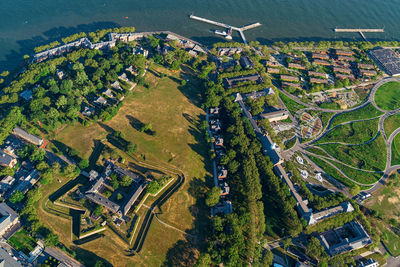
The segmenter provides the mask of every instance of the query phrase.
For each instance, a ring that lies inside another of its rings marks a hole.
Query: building
[[[327,75],[326,73],[313,71],[308,71],[308,76],[320,77],[324,77],[324,79]]]
[[[5,192],[9,190],[14,184],[16,180],[15,179],[14,177],[7,175],[9,176],[5,176],[0,182],[0,191]]]
[[[349,212],[353,212],[354,211],[354,207],[349,203],[351,202],[344,202],[339,205],[325,210],[313,213],[308,222],[310,224],[314,224],[325,219],[341,213]]]
[[[38,146],[42,145],[43,143],[43,139],[36,136],[32,134],[31,134],[24,130],[19,127],[17,127],[13,129],[13,134],[29,142]]]
[[[331,64],[329,61],[317,59],[315,59],[314,58],[313,63],[317,65],[330,66]]]
[[[220,108],[218,107],[211,107],[209,110],[209,114],[213,116],[218,116],[220,111]]]
[[[351,69],[347,68],[338,67],[334,66],[333,69],[334,72],[345,73],[349,74],[351,73]]]
[[[336,73],[335,76],[337,79],[345,79],[354,80],[355,78],[354,76],[350,74],[346,74]]]
[[[228,172],[226,168],[224,167],[226,166],[220,165],[218,167],[217,178],[220,179],[225,179],[227,176]]]
[[[220,56],[232,56],[234,54],[240,54],[243,50],[243,48],[237,47],[228,47],[224,48],[221,47],[217,48],[217,55]]]
[[[62,70],[57,69],[56,72],[57,77],[61,80],[62,80],[65,75],[64,71]]]
[[[311,56],[313,59],[321,59],[328,60],[329,58],[330,57],[326,54],[313,52]]]
[[[335,52],[336,55],[339,56],[353,56],[354,52],[353,54],[353,51],[349,50],[342,50],[336,49]]]
[[[137,47],[133,48],[133,51],[132,51],[134,55],[142,55],[146,58],[148,57],[149,51],[145,49],[144,49],[141,47]]]
[[[290,68],[304,70],[305,68],[305,66],[297,63],[288,63],[288,67]]]
[[[298,89],[302,89],[301,85],[297,83],[292,83],[283,81],[282,83],[282,87],[284,88],[293,87]]]
[[[37,183],[40,177],[39,176],[39,172],[35,169],[31,169],[23,174],[19,179],[16,186],[13,188],[10,194],[11,196],[15,191],[19,191],[25,194]]]
[[[223,201],[219,203],[218,204],[211,208],[211,216],[215,216],[217,214],[227,214],[232,213],[232,205],[231,201]]]
[[[360,75],[365,76],[376,76],[377,74],[378,73],[374,70],[361,69],[359,70],[360,74]]]
[[[351,61],[349,62],[355,61],[355,58],[354,57],[344,56],[337,56],[337,59],[340,61]]]
[[[318,238],[328,254],[331,256],[361,248],[372,243],[372,241],[370,237],[362,225],[358,222],[352,221],[340,227],[325,232],[319,235]]]
[[[2,237],[6,232],[8,230],[13,226],[19,222],[18,215],[16,212],[5,203],[3,202],[4,203],[0,203],[0,216],[1,214],[0,221],[0,237]]]
[[[115,97],[113,93],[109,88],[105,88],[105,90],[101,93],[104,95],[108,97],[109,98],[114,99]]]
[[[254,91],[243,95],[243,99],[247,99],[249,98],[253,100],[259,98],[259,97],[263,97],[269,95],[273,95],[275,93],[273,89],[271,87],[258,91]]]
[[[14,168],[17,163],[17,159],[13,156],[10,155],[6,153],[2,150],[0,148],[0,166],[12,168]]]
[[[219,195],[224,196],[229,195],[230,189],[229,185],[225,182],[226,183],[223,183],[219,185],[221,189],[221,194]]]
[[[358,266],[355,267],[378,267],[379,265],[379,263],[375,260],[370,258],[370,259],[367,260],[356,265]]]
[[[274,68],[268,67],[267,69],[267,73],[277,74],[281,71],[280,70],[279,68]]]
[[[98,97],[94,99],[93,104],[102,105],[104,106],[107,105],[107,101],[104,97],[100,96],[98,96]]]
[[[219,132],[221,129],[221,124],[219,120],[217,119],[213,120],[211,120],[210,123],[210,127],[212,132],[215,133]]]
[[[223,147],[224,139],[220,136],[216,136],[215,138],[214,145],[217,147]]]
[[[280,78],[282,81],[297,82],[299,81],[299,78],[295,76],[281,75],[280,74]]]
[[[243,68],[248,69],[252,69],[254,65],[251,59],[247,56],[242,56],[240,59],[240,64]]]
[[[373,64],[369,64],[357,63],[357,67],[360,69],[375,69],[375,66]]]
[[[392,76],[396,76],[400,75],[400,60],[399,55],[392,50],[387,48],[377,48],[379,49],[374,49],[370,51],[370,54],[372,58],[382,70],[384,70],[387,74]]]
[[[324,84],[328,84],[328,80],[327,79],[323,79],[310,77],[310,83]]]
[[[264,111],[264,112],[260,114],[261,118],[270,120],[268,121],[270,122],[274,122],[287,119],[289,115],[289,112],[286,110],[279,110],[275,111]]]
[[[86,104],[85,103],[82,107],[81,111],[82,115],[87,116],[87,117],[92,116],[95,112],[95,108]]]
[[[0,267],[22,267],[22,264],[18,261],[16,257],[9,254],[4,248],[0,247]]]
[[[245,82],[250,82],[252,81],[257,83],[258,84],[263,82],[263,81],[262,77],[258,74],[251,74],[253,75],[249,75],[231,78],[224,78],[223,81],[225,89],[232,88],[236,87],[238,83]]]

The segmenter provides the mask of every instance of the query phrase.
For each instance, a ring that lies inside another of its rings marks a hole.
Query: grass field
[[[378,125],[379,119],[373,119],[375,120],[360,121],[354,122],[347,124],[341,125],[331,131],[327,134],[321,139],[316,142],[317,143],[339,142],[353,144],[360,144],[370,140],[375,137],[378,132]]]
[[[330,144],[320,145],[319,146],[327,151],[331,155],[340,161],[347,164],[360,169],[366,170],[377,171],[383,171],[386,165],[387,151],[382,135],[379,135],[374,141],[367,144],[362,145],[350,146],[334,144]]]
[[[173,73],[166,69],[156,65],[146,74],[146,80],[150,85],[149,89],[137,86],[129,97],[124,101],[124,105],[116,116],[110,121],[103,124],[94,123],[85,127],[77,124],[66,128],[57,136],[57,140],[64,143],[78,151],[82,157],[88,158],[94,147],[95,141],[105,139],[111,131],[120,131],[125,135],[125,139],[138,145],[138,150],[136,154],[146,161],[161,165],[175,166],[185,172],[186,180],[178,192],[174,193],[162,206],[161,219],[184,231],[189,231],[193,234],[199,234],[205,226],[204,219],[208,213],[208,209],[197,204],[193,191],[204,187],[204,181],[210,167],[207,157],[208,147],[205,143],[204,137],[199,128],[204,113],[200,106],[202,85],[188,72]],[[175,247],[179,240],[186,242],[182,234],[153,220],[142,249],[140,253],[133,257],[128,257],[125,251],[130,248],[123,241],[110,231],[106,231],[103,237],[80,246],[82,257],[89,257],[88,265],[92,265],[97,255],[116,266],[160,266],[171,255],[167,252]],[[52,230],[59,234],[62,242],[69,246],[74,246],[71,242],[71,221],[55,220],[52,215],[42,212],[41,217],[49,226]],[[135,127],[138,123],[143,124],[151,123],[155,135],[151,135],[141,132]],[[180,78],[190,79],[186,86],[180,86]],[[160,78],[159,72],[165,73],[168,77]],[[46,189],[54,192],[56,188]]]
[[[297,111],[301,109],[306,108],[306,106],[299,104],[285,95],[283,93],[279,92],[279,96],[291,114],[294,115]]]
[[[392,145],[392,159],[391,163],[392,165],[396,165],[400,164],[400,133],[398,134],[397,134],[393,140]]]
[[[33,237],[29,236],[25,229],[21,229],[12,236],[8,241],[9,244],[14,248],[19,251],[22,251],[25,255],[29,256],[29,254],[36,246],[36,241]]]
[[[367,119],[374,118],[379,116],[383,114],[383,113],[376,109],[372,104],[368,104],[368,105],[360,109],[350,112],[348,112],[340,114],[333,119],[330,127],[333,127],[340,124],[344,122],[356,120]]]
[[[400,127],[400,114],[397,114],[390,116],[385,119],[384,124],[384,129],[387,136],[388,137],[398,128]]]
[[[384,110],[393,110],[399,108],[400,104],[400,82],[388,82],[379,87],[375,95],[375,101],[378,106]]]

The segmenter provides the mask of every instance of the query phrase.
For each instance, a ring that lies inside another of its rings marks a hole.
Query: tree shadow
[[[162,266],[166,267],[183,266],[192,266],[195,264],[196,260],[196,248],[189,242],[185,240],[180,240],[175,243],[173,247],[169,249],[166,256],[166,260],[163,262]]]
[[[132,116],[128,115],[126,115],[126,119],[127,118],[129,122],[132,127],[133,128],[138,131],[141,132],[145,133],[152,136],[156,135],[156,132],[151,129],[147,129],[143,130],[145,128],[146,124],[142,122],[138,119]]]
[[[100,257],[94,253],[82,248],[77,246],[74,246],[70,249],[77,254],[75,258],[80,262],[87,266],[95,266],[96,262],[100,261],[104,263],[104,265],[108,267],[112,267],[113,265],[102,257]]]

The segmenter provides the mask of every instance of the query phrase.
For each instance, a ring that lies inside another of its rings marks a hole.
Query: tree
[[[94,216],[99,216],[101,215],[103,210],[103,206],[99,205],[96,205],[95,210],[94,208],[93,213],[96,215]]]
[[[177,61],[173,61],[170,68],[172,69],[170,70],[177,71],[180,69],[180,63]]]
[[[63,108],[64,108],[67,103],[67,98],[63,95],[61,95],[57,100],[55,104],[56,105],[58,109]]]
[[[123,199],[123,195],[119,193],[118,192],[117,197],[118,202],[119,200]]]
[[[58,236],[55,234],[51,232],[50,233],[46,235],[44,239],[45,241],[45,245],[48,247],[52,247],[56,246],[59,242]]]
[[[121,177],[120,185],[124,187],[127,187],[131,185],[133,181],[131,177],[127,175]]]
[[[219,203],[220,198],[221,190],[219,187],[213,187],[207,192],[206,199],[205,201],[207,206],[212,207]]]
[[[119,182],[116,174],[114,173],[110,175],[111,180],[111,184],[114,189],[117,189],[119,186]]]
[[[196,265],[195,263],[194,267],[208,267],[212,265],[212,262],[210,254],[206,253],[201,253],[198,259],[197,260]]]
[[[23,200],[24,196],[22,192],[18,190],[16,190],[13,194],[10,199],[10,202],[14,204],[17,203],[21,202]]]
[[[273,254],[269,249],[264,255],[261,262],[261,266],[266,267],[272,266],[273,260]]]
[[[105,267],[106,266],[103,261],[99,260],[97,261],[96,262],[94,266],[97,267]]]
[[[79,164],[79,168],[83,170],[84,169],[88,168],[89,166],[89,161],[86,159],[82,159]]]
[[[130,155],[131,154],[136,152],[138,148],[137,145],[130,142],[129,143],[126,148],[126,153],[127,151]]]

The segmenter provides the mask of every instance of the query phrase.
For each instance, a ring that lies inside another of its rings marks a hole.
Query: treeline
[[[100,41],[103,37],[109,33],[113,32],[118,33],[131,33],[135,32],[135,27],[121,27],[119,28],[114,28],[104,29],[100,29],[94,32],[90,32],[88,35],[91,42],[96,43]]]
[[[83,38],[87,36],[85,32],[80,32],[82,33],[77,33],[61,39],[64,44],[66,44],[74,41],[78,39]]]
[[[45,45],[39,46],[34,48],[34,52],[37,53],[50,49],[54,48],[61,45],[62,44],[58,41],[54,41],[50,43]]]
[[[228,266],[235,266],[248,265],[251,261],[252,265],[258,266],[261,259],[261,254],[262,248],[260,242],[265,231],[265,225],[264,206],[261,200],[262,196],[260,180],[260,175],[257,168],[256,157],[262,154],[260,151],[261,147],[248,121],[242,117],[240,109],[238,105],[233,103],[229,98],[225,98],[223,102],[223,113],[221,119],[225,129],[224,134],[227,152],[221,161],[227,163],[227,168],[230,175],[228,182],[231,189],[229,198],[233,201],[234,213],[224,216],[216,216],[212,218],[212,223],[213,233],[208,239],[208,251],[214,264],[222,263]]]
[[[274,45],[275,46],[286,49],[306,48],[313,49],[318,49],[341,48],[347,48],[356,49],[354,48],[363,49],[370,49],[376,46],[389,47],[400,47],[400,42],[396,41],[381,41],[373,42],[359,41],[355,42],[335,41],[322,41],[316,42],[312,41],[296,42],[286,42],[288,43],[282,42],[275,42]]]

